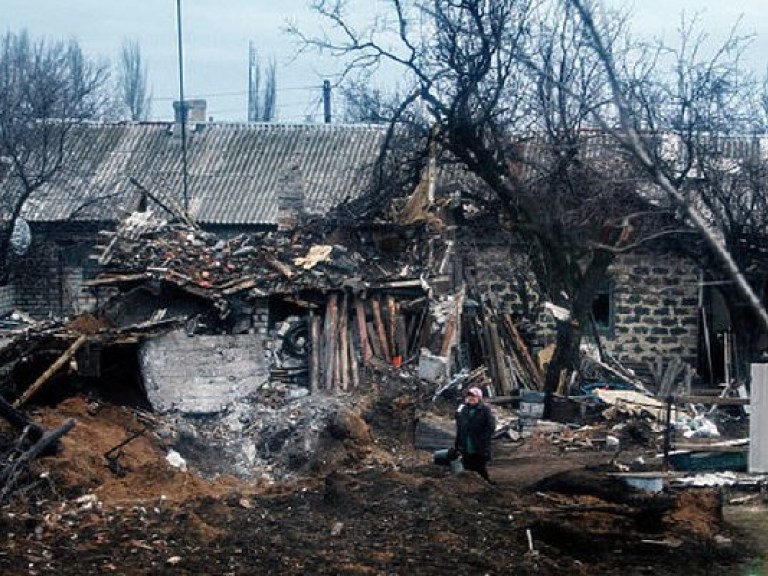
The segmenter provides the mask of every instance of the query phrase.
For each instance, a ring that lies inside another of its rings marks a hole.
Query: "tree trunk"
[[[570,307],[571,315],[569,319],[558,324],[557,331],[556,348],[547,370],[544,389],[545,397],[544,418],[549,418],[551,414],[552,396],[557,390],[564,371],[566,378],[579,369],[580,363],[580,346],[585,327],[591,322],[592,314],[592,306],[600,285],[607,278],[608,268],[615,258],[614,254],[608,250],[600,250],[595,252],[589,265],[577,284],[577,288],[573,296]],[[611,230],[611,237],[617,232]],[[611,242],[615,238],[606,238]]]

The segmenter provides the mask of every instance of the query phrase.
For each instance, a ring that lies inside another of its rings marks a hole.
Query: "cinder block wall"
[[[653,363],[659,357],[670,359],[675,357],[696,366],[699,331],[698,289],[698,268],[693,262],[668,254],[648,255],[623,255],[611,269],[614,285],[614,336],[605,339],[606,347],[619,361]]]
[[[602,341],[607,351],[621,362],[635,364],[651,364],[661,358],[667,361],[675,357],[696,366],[698,343],[698,267],[693,263],[674,254],[648,254],[620,255],[609,271],[613,282],[613,329],[602,335]],[[509,246],[474,243],[470,246],[464,245],[465,272],[483,296],[500,312],[511,312],[531,325],[533,338],[529,343],[536,350],[554,341],[554,319],[543,307],[545,301],[538,292],[536,280],[522,255],[515,254]]]

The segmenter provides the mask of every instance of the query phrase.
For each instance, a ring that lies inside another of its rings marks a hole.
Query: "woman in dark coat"
[[[465,401],[458,409],[456,413],[456,435],[455,448],[461,453],[464,468],[478,472],[485,480],[491,483],[487,470],[487,464],[491,458],[491,439],[495,429],[495,419],[490,409],[483,401],[483,393],[478,387],[471,387],[466,394]]]

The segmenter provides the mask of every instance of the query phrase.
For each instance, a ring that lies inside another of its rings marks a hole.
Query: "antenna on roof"
[[[179,91],[181,128],[182,148],[183,189],[183,203],[185,211],[188,210],[188,184],[187,149],[186,129],[187,121],[187,105],[184,98],[183,52],[182,33],[181,0],[177,0],[177,20],[178,42]]]

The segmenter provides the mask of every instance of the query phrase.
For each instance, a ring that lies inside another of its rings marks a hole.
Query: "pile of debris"
[[[223,238],[188,224],[167,222],[154,217],[151,212],[132,213],[115,231],[101,231],[102,236],[109,240],[93,256],[105,270],[90,285],[96,287],[150,279],[161,280],[205,297],[227,297],[249,290],[253,295],[294,294],[306,290],[321,290],[348,288],[358,291],[397,282],[396,287],[417,287],[422,285],[420,279],[430,267],[429,262],[441,264],[448,247],[431,233],[421,242],[409,244],[409,250],[390,252],[374,249],[382,232],[357,230],[357,235],[345,238],[343,243],[328,243],[322,223],[307,221],[290,234],[283,231],[267,231],[238,235],[232,238]],[[408,238],[425,232],[419,226],[401,231]]]

